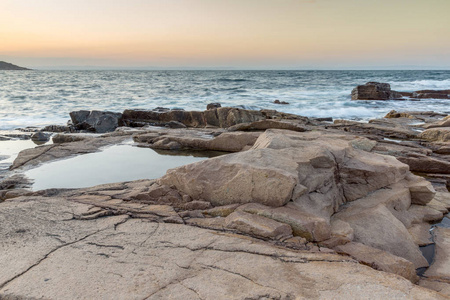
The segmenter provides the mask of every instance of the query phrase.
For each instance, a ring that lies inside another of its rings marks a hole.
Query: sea
[[[69,119],[69,112],[77,110],[102,110],[121,112],[125,109],[150,109],[162,107],[190,110],[205,110],[207,103],[217,102],[224,106],[230,106],[251,109],[275,109],[279,111],[311,117],[330,117],[337,119],[367,120],[383,116],[391,110],[431,110],[444,113],[450,113],[450,100],[429,99],[418,101],[351,101],[350,91],[358,85],[371,81],[390,83],[393,90],[402,91],[413,91],[425,89],[450,89],[450,71],[277,71],[110,71],[55,71],[34,70],[30,71],[0,71],[0,130],[10,130],[29,126],[60,125],[66,124]],[[275,100],[286,101],[287,105],[273,104]]]

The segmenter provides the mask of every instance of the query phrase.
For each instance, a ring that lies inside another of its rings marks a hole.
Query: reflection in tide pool
[[[59,161],[51,162],[25,172],[26,176],[35,182],[32,187],[33,190],[39,190],[51,188],[79,188],[93,186],[101,184],[136,180],[141,179],[153,179],[158,178],[164,175],[168,169],[203,160],[209,157],[218,155],[220,153],[207,153],[202,157],[196,157],[183,153],[176,153],[171,152],[172,155],[162,155],[151,149],[134,147],[131,145],[120,145],[110,147],[101,152],[83,155]]]

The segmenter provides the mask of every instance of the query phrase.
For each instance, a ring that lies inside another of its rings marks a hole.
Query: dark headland
[[[32,70],[27,68],[22,67],[9,63],[2,61],[0,61],[0,70]]]

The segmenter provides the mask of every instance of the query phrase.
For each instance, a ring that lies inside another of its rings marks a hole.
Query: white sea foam
[[[450,112],[449,100],[395,101],[351,101],[350,94],[354,87],[369,81],[389,82],[394,90],[407,91],[426,89],[450,89],[450,71],[210,71],[34,71],[28,72],[0,73],[0,130],[31,126],[41,126],[51,124],[65,124],[69,118],[69,112],[76,110],[104,110],[120,112],[126,109],[151,109],[159,106],[189,110],[204,110],[209,102],[218,102],[225,106],[236,106],[254,109],[272,109],[314,117],[328,117],[352,119],[367,119],[381,116],[391,110],[434,110],[440,112]],[[289,105],[277,105],[272,102],[277,99],[291,103]]]
[[[450,79],[446,79],[444,80],[417,80],[409,82],[405,81],[401,82],[392,82],[390,87],[394,90],[401,91],[409,91],[409,92],[421,90],[432,89],[438,89],[436,90],[445,89],[450,89]]]

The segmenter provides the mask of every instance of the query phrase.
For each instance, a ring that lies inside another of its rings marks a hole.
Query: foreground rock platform
[[[20,198],[2,203],[0,216],[2,241],[0,255],[0,298],[5,299],[72,299],[76,298],[89,299],[105,298],[126,299],[277,299],[362,299],[448,299],[443,295],[415,285],[402,277],[374,270],[351,259],[336,254],[303,252],[278,248],[271,244],[250,238],[182,225],[151,222],[147,220],[131,218],[127,214],[83,220],[83,216],[92,215],[93,206],[69,201],[59,197],[37,198]]]
[[[215,106],[200,114],[165,110],[137,112],[136,128],[120,127],[106,134],[58,134],[53,136],[54,144],[41,146],[21,152],[11,168],[14,175],[0,183],[0,215],[5,225],[0,266],[6,270],[0,289],[1,297],[64,298],[69,297],[92,298],[95,292],[76,289],[91,282],[105,299],[117,294],[119,298],[203,299],[264,298],[286,299],[299,298],[344,298],[344,293],[356,298],[374,294],[374,298],[438,298],[442,296],[410,285],[416,283],[449,295],[444,272],[434,276],[439,266],[434,263],[420,279],[415,269],[429,267],[418,247],[437,243],[437,260],[445,262],[445,236],[438,230],[433,239],[429,232],[432,223],[441,220],[450,208],[448,164],[447,116],[432,112],[391,112],[383,119],[372,120],[368,123],[340,120],[326,122],[269,111],[246,111]],[[163,178],[109,184],[74,190],[52,189],[33,192],[20,183],[20,172],[46,162],[99,151],[104,147],[122,143],[152,148],[158,151],[221,151],[220,156],[170,170]],[[215,126],[196,121],[220,110],[224,113],[221,124]],[[164,128],[144,125],[152,122],[160,123]],[[110,114],[96,113],[92,117],[106,117]],[[69,290],[57,288],[67,285]]]

